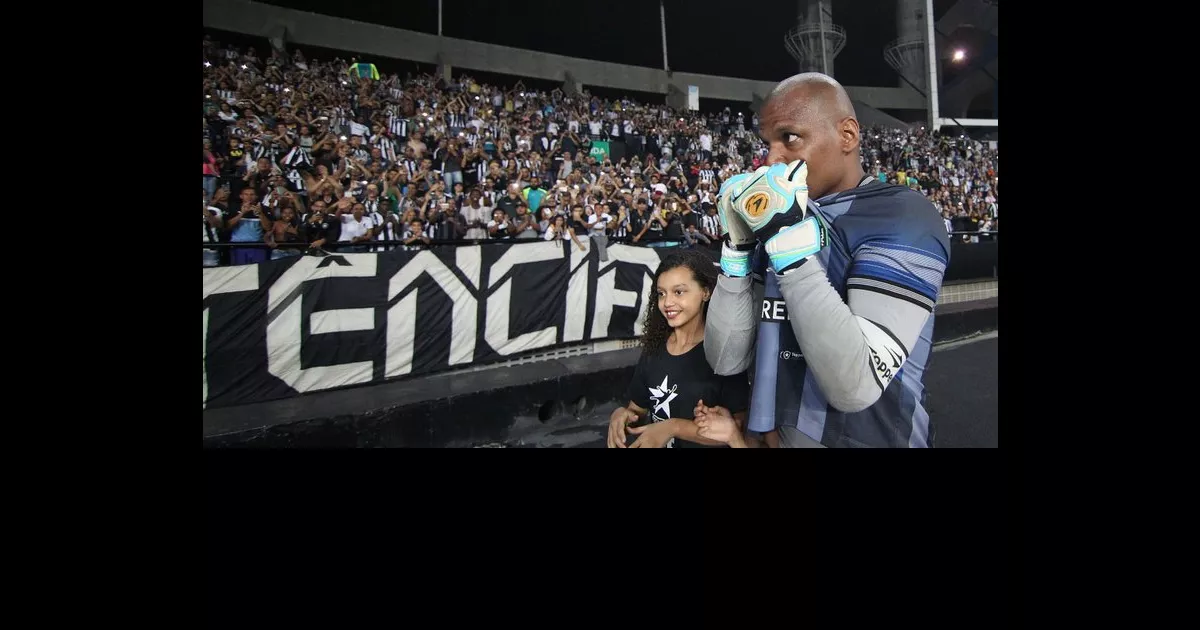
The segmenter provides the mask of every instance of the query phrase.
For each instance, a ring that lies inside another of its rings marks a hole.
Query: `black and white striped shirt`
[[[449,125],[450,127],[461,128],[465,126],[465,116],[459,113],[451,113],[448,115]]]
[[[306,192],[307,190],[304,178],[300,171],[295,168],[290,168],[287,172],[286,177],[289,181],[290,189],[295,192],[302,193]]]
[[[382,227],[376,240],[401,240],[400,232],[397,228],[396,222],[387,222],[382,215],[377,213],[373,216],[379,217],[379,223]]]
[[[699,177],[700,181],[705,182],[711,183],[715,178],[715,171],[712,169],[700,169],[699,172]]]
[[[401,161],[407,170],[410,177],[415,176],[419,165],[418,161],[411,159],[405,159]]]
[[[466,134],[465,138],[470,146],[474,146],[479,139],[478,134],[472,131]]]
[[[613,230],[612,236],[615,238],[623,238],[629,236],[629,223],[628,214],[624,219],[620,220],[615,230]]]
[[[251,159],[256,161],[261,158],[267,158],[273,164],[277,162],[278,158],[282,151],[277,144],[272,143],[269,148],[261,141],[256,141],[250,151]]]
[[[475,175],[474,183],[483,183],[486,177],[488,170],[487,163],[483,160],[479,160],[474,166],[473,171]]]
[[[334,109],[333,114],[330,121],[332,129],[336,130],[340,130],[348,123],[346,112],[340,107]]]
[[[721,233],[719,221],[717,215],[704,215],[701,219],[701,223],[700,227],[702,232],[707,230],[709,232],[719,237]]]
[[[203,223],[204,232],[203,235],[203,243],[213,243],[218,242],[218,238],[217,229],[212,227],[206,219]],[[209,213],[219,217],[222,215],[220,208],[213,206],[208,206]]]
[[[393,223],[385,222],[385,218],[381,213],[367,209],[369,210],[364,215],[370,217],[375,227],[375,233],[373,237],[374,241],[395,240],[395,226]],[[373,246],[370,251],[377,252],[387,251],[388,246]]]
[[[389,130],[392,135],[399,138],[407,138],[408,134],[408,120],[400,116],[394,115],[389,118],[388,125]]]

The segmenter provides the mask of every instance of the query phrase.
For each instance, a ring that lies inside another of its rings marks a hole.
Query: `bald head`
[[[760,114],[760,135],[769,146],[768,163],[789,163],[798,159],[806,160],[809,169],[808,182],[811,198],[815,199],[853,188],[863,176],[859,155],[859,127],[851,101],[844,88],[832,78],[820,73],[802,73],[782,81],[769,94]]]
[[[769,94],[767,100],[770,101],[778,97],[802,100],[821,114],[823,118],[829,119],[836,123],[847,117],[856,117],[852,103],[843,86],[830,76],[821,73],[809,72],[795,75],[779,83]]]

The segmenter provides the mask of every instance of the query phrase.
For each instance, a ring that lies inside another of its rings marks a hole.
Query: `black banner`
[[[987,279],[998,279],[998,240],[988,240],[975,243],[962,243],[959,236],[952,235],[949,266],[944,274],[944,281]]]
[[[332,254],[324,257],[300,256],[260,264],[204,269],[204,407],[220,407],[276,399],[311,392],[506,360],[528,351],[603,339],[634,338],[639,335],[654,272],[667,249],[618,245],[608,246],[608,261],[601,262],[588,241],[586,253],[568,242],[540,242],[450,247],[376,254]]]

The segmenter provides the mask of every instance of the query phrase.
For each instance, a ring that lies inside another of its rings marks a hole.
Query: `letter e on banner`
[[[325,258],[302,256],[270,287],[268,302],[267,347],[269,372],[300,393],[369,382],[373,379],[373,361],[367,361],[328,366],[302,367],[300,352],[302,339],[307,336],[302,329],[303,282],[331,278],[358,278],[373,277],[376,273],[377,256],[373,254],[349,254],[342,256],[350,265],[328,264],[324,267],[318,267]],[[310,326],[322,328],[309,334],[326,334],[359,330],[370,330],[375,327],[374,309],[333,309],[311,313]]]

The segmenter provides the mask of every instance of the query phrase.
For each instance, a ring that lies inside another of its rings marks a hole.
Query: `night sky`
[[[654,0],[528,0],[509,2],[494,0],[443,0],[443,34],[452,37],[616,63],[662,68],[662,50],[658,3]],[[665,0],[669,62],[671,70],[772,81],[777,81],[796,73],[799,68],[783,46],[784,33],[795,24],[799,0],[762,0],[732,3],[727,11],[712,11],[713,3],[690,0]],[[896,87],[900,80],[883,59],[883,47],[897,37],[895,0],[831,0],[833,22],[847,30],[847,44],[835,61],[835,77],[845,85]],[[437,33],[438,0],[357,0],[353,2],[330,2],[326,0],[258,0],[271,4],[435,34]],[[955,0],[934,0],[935,16],[944,13]],[[382,70],[391,65],[376,61]]]

